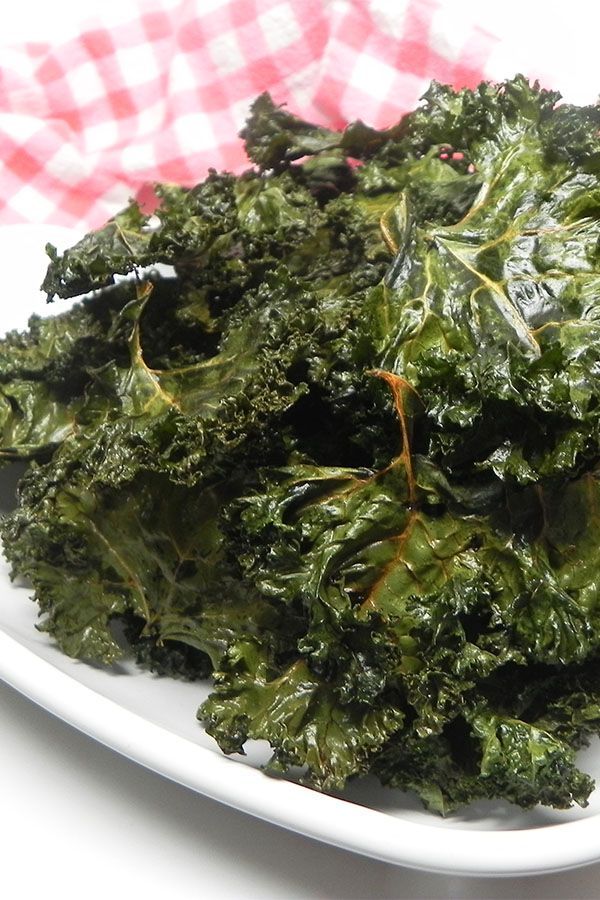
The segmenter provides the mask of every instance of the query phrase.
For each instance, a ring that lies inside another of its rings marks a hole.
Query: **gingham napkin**
[[[486,75],[486,64],[498,41],[491,33],[456,14],[456,6],[436,0],[354,0],[189,0],[163,5],[157,2],[145,4],[135,17],[112,28],[100,23],[85,28],[79,36],[60,45],[30,43],[4,51],[0,64],[0,224],[35,222],[89,228],[99,224],[151,181],[167,181],[194,185],[211,167],[239,171],[247,164],[238,134],[253,98],[264,89],[299,115],[336,128],[357,117],[379,127],[391,124],[415,104],[432,78],[459,86],[473,86]]]

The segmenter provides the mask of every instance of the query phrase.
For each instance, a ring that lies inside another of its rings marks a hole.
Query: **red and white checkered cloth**
[[[211,167],[240,171],[247,163],[238,134],[253,98],[264,89],[301,116],[336,128],[357,117],[377,127],[391,124],[415,105],[432,77],[455,86],[472,86],[486,76],[486,63],[498,39],[455,13],[452,4],[431,0],[186,0],[162,4],[156,1],[144,4],[135,18],[112,28],[97,23],[62,45],[30,43],[4,51],[0,66],[0,223],[43,222],[86,228],[98,225],[148,183],[160,180],[194,185]]]

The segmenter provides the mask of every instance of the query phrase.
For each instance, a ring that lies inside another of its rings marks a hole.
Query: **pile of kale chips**
[[[271,742],[275,770],[304,766],[308,782],[323,790],[340,789],[350,777],[371,772],[393,787],[416,790],[428,806],[443,813],[477,798],[504,798],[523,806],[585,804],[593,782],[574,765],[574,753],[600,723],[600,108],[557,105],[559,96],[517,79],[461,92],[433,83],[418,109],[385,132],[355,122],[340,134],[302,121],[261,95],[242,134],[255,168],[239,176],[213,173],[193,189],[160,185],[157,228],[135,203],[60,256],[53,248],[44,287],[51,298],[90,294],[52,319],[33,318],[26,333],[9,333],[0,344],[2,458],[29,461],[16,508],[3,522],[4,547],[15,574],[31,579],[47,630],[68,655],[110,664],[127,651],[159,674],[214,678],[214,690],[198,715],[225,753],[240,752],[249,737]]]

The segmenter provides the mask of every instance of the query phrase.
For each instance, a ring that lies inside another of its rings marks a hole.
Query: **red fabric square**
[[[115,47],[119,46],[119,35],[115,34],[114,40],[106,30],[102,29],[91,30],[81,36],[81,43],[86,49],[90,57],[97,59],[101,59],[114,53]]]

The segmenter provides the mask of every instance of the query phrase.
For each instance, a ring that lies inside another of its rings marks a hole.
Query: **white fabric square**
[[[235,31],[227,31],[207,43],[206,49],[215,64],[220,75],[228,75],[238,70],[247,66],[248,61],[242,52],[239,45]]]
[[[369,95],[378,97],[383,99],[387,95],[398,75],[397,71],[387,64],[367,54],[364,54],[358,57],[350,75],[350,82],[351,86]]]
[[[108,120],[85,128],[84,137],[86,149],[90,152],[94,152],[104,150],[112,147],[119,141],[119,128],[117,122]]]
[[[120,156],[122,172],[135,172],[157,166],[156,152],[153,145],[147,141],[141,143],[131,144],[123,149]]]
[[[377,26],[383,33],[388,35],[392,38],[400,39],[406,36],[405,31],[405,24],[406,14],[410,0],[394,0],[390,4],[390,0],[371,0],[369,7],[369,12]],[[456,17],[455,3],[451,3],[449,8]]]
[[[44,122],[34,116],[5,113],[0,115],[0,132],[7,134],[14,140],[25,143],[37,133],[44,128]]]
[[[175,121],[173,128],[175,136],[183,152],[198,152],[216,148],[218,144],[211,122],[211,117],[201,113],[190,113],[182,116]]]
[[[190,58],[184,54],[179,54],[174,59],[169,69],[169,87],[171,92],[181,92],[193,90],[197,87],[198,81],[198,76],[190,62]]]
[[[457,15],[452,6],[441,6],[433,15],[430,31],[431,46],[438,53],[451,62],[458,60],[472,33],[472,24],[469,20]]]
[[[100,76],[95,62],[88,61],[66,72],[66,81],[72,96],[77,106],[85,106],[93,102],[106,95],[106,85]]]
[[[71,144],[64,143],[45,163],[45,172],[67,185],[74,185],[87,176],[94,166],[94,161],[87,155],[83,155]]]
[[[291,74],[287,81],[287,87],[290,99],[289,106],[292,112],[297,112],[306,106],[312,103],[322,64],[321,60],[316,60]]]
[[[115,57],[124,77],[127,87],[131,87],[150,82],[157,78],[161,73],[155,54],[150,44],[143,44],[134,47],[122,48],[115,51]]]
[[[15,194],[11,198],[11,208],[32,222],[39,221],[49,218],[55,210],[55,203],[46,198],[43,194],[30,185],[25,185]]]
[[[164,120],[166,109],[166,102],[162,100],[142,110],[138,115],[134,130],[137,136],[146,136],[158,132]]]
[[[295,42],[301,37],[302,33],[296,19],[293,6],[287,2],[281,4],[260,15],[257,20],[269,50],[274,53],[284,48]]]

